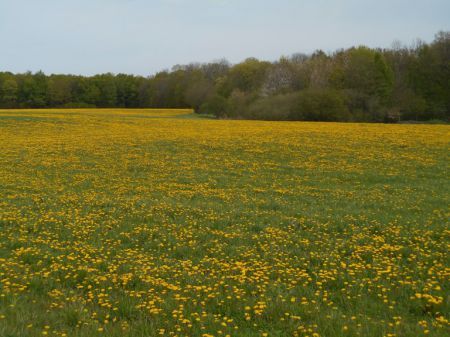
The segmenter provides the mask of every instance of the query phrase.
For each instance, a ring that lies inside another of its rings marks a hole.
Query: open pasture
[[[188,110],[112,110],[0,110],[0,336],[205,336],[363,336],[446,336],[449,332],[450,292],[449,231],[449,125],[397,125],[243,121],[200,119]]]

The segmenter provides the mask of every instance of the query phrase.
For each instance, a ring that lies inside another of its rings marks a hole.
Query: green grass
[[[0,118],[0,336],[160,336],[343,336],[443,336],[449,333],[449,194],[448,173],[449,127],[444,125],[394,125],[239,121],[202,119],[188,111],[152,110],[2,111]]]

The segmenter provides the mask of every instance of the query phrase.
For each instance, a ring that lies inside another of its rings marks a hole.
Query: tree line
[[[328,53],[319,50],[310,55],[296,54],[271,62],[250,58],[241,63],[232,65],[225,60],[202,64],[178,65],[149,77],[108,73],[89,77],[83,76],[54,74],[46,76],[43,72],[15,74],[8,72],[0,72],[0,108],[168,108],[192,108],[199,113],[211,114],[221,118],[236,118],[274,120],[347,121],[393,122],[403,120],[450,120],[450,32],[439,32],[431,43],[417,42],[411,46],[405,46],[396,41],[390,49],[376,49],[360,46]]]

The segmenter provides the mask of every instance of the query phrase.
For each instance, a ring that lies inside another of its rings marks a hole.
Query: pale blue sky
[[[0,0],[0,71],[5,70],[17,72],[42,70],[47,73],[70,73],[87,75],[104,72],[125,73],[148,75],[176,64],[183,64],[196,61],[202,62],[225,58],[234,63],[251,56],[266,60],[276,60],[280,56],[300,52],[309,53],[319,48],[329,52],[342,47],[362,44],[374,47],[389,47],[395,38],[409,44],[417,38],[430,42],[438,30],[450,30],[450,0],[280,0]]]

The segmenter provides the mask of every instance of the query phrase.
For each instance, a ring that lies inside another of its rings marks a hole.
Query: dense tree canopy
[[[337,51],[329,55],[319,50],[311,55],[297,54],[290,57],[284,57],[273,63],[250,58],[239,64],[231,65],[225,60],[204,64],[177,65],[170,71],[162,71],[150,77],[145,77],[122,74],[115,75],[110,73],[87,77],[71,75],[46,75],[42,72],[17,74],[0,71],[0,108],[91,107],[107,107],[136,108],[140,107],[171,108],[191,107],[200,113],[209,113],[221,118],[240,118],[278,120],[367,121],[429,120],[434,119],[448,120],[450,116],[450,32],[439,32],[431,44],[421,42],[412,47],[404,47],[396,42],[391,49],[371,49],[363,46]]]

